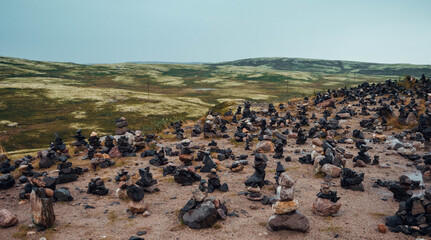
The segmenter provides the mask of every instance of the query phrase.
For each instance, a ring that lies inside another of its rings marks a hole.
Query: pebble
[[[228,216],[231,217],[239,217],[239,215],[233,212],[231,213],[229,213]]]
[[[382,233],[387,233],[388,230],[385,224],[378,224],[378,231]]]
[[[147,217],[151,215],[152,213],[151,212],[147,210],[148,211],[145,211],[142,215],[145,217]]]

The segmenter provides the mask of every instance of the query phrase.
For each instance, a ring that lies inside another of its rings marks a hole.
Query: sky
[[[431,1],[427,0],[268,0],[167,0],[148,1],[144,0],[0,0],[0,56],[16,57],[37,60],[85,63],[112,63],[138,61],[201,62],[217,62],[256,57],[294,57],[391,63],[431,64]]]

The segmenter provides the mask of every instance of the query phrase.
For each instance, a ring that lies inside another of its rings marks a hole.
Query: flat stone
[[[130,201],[128,206],[129,210],[133,213],[141,213],[145,212],[148,208],[148,207],[144,202],[143,200],[137,202],[133,201]]]
[[[192,154],[183,154],[179,156],[179,160],[185,163],[189,163],[189,162],[193,161],[194,157]]]
[[[274,213],[279,215],[289,213],[298,209],[298,201],[296,200],[292,200],[294,201],[278,201],[274,204],[272,206]]]
[[[252,201],[261,201],[264,197],[263,195],[255,193],[251,193],[247,195],[247,199],[251,200]]]

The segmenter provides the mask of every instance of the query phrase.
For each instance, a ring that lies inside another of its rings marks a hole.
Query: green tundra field
[[[171,121],[196,119],[223,103],[229,104],[246,100],[257,102],[280,102],[295,97],[310,95],[323,89],[330,89],[356,85],[363,82],[382,82],[390,78],[397,79],[407,74],[417,76],[422,74],[431,75],[431,65],[387,64],[290,58],[258,58],[210,64],[194,64],[156,63],[83,64],[35,61],[0,56],[0,145],[7,151],[12,151],[47,147],[54,138],[54,133],[58,132],[66,141],[71,141],[76,129],[82,129],[87,137],[92,130],[102,134],[112,134],[115,129],[115,119],[125,116],[128,120],[131,129],[142,129],[146,133],[156,132],[165,128]]]

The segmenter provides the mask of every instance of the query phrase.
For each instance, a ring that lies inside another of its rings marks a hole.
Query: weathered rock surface
[[[216,223],[218,214],[215,205],[210,201],[206,201],[201,205],[197,208],[189,211],[182,216],[184,223],[185,224],[189,227],[193,229],[197,229],[208,228],[212,226]]]
[[[293,231],[306,232],[309,230],[310,226],[309,220],[303,214],[298,211],[294,211],[294,212],[288,214],[280,215],[274,215],[269,218],[267,225],[267,229],[270,231],[289,230]]]
[[[5,209],[1,209],[0,212],[0,227],[8,227],[16,225],[18,223],[18,219],[16,215],[11,213],[9,210]]]
[[[337,202],[338,203],[335,203],[328,199],[318,198],[317,198],[315,202],[313,204],[313,208],[312,210],[314,214],[322,216],[329,216],[337,213],[339,210],[341,206],[341,203]]]

